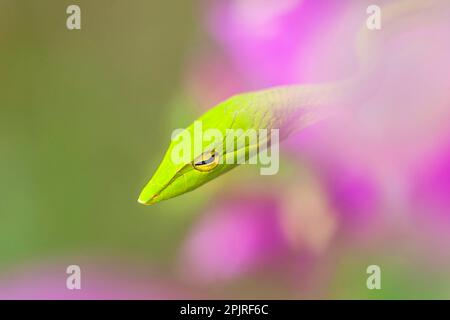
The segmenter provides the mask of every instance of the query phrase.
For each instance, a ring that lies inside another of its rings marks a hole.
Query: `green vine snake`
[[[362,88],[367,80],[372,76],[377,64],[377,49],[379,42],[383,40],[382,35],[388,33],[391,27],[411,16],[432,9],[437,9],[439,4],[444,1],[403,0],[393,2],[382,8],[382,30],[368,30],[365,23],[360,29],[356,38],[356,46],[355,50],[359,66],[358,70],[353,76],[334,83],[309,84],[305,85],[292,85],[269,88],[264,90],[236,95],[210,109],[196,120],[201,122],[204,129],[213,128],[217,129],[225,134],[227,129],[280,129],[280,138],[284,139],[292,132],[297,131],[325,118],[331,113],[336,111],[335,106],[344,107],[350,100],[354,102],[364,98],[367,94]],[[143,189],[138,199],[141,204],[148,205],[189,192],[227,172],[234,168],[236,164],[221,163],[217,160],[225,156],[225,152],[237,152],[240,150],[226,150],[224,147],[222,153],[218,154],[211,149],[202,151],[198,154],[193,154],[189,160],[184,163],[174,163],[171,156],[177,142],[172,141],[158,168],[151,179]],[[187,132],[193,133],[193,124],[186,128]],[[210,146],[207,142],[203,140],[202,147]],[[220,149],[218,145],[214,150]]]

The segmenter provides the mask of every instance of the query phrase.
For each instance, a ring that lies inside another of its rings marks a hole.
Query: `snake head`
[[[228,129],[236,129],[247,130],[252,127],[254,115],[241,111],[248,99],[241,95],[233,97],[211,109],[204,114],[197,120],[185,129],[178,129],[172,136],[172,140],[158,168],[139,196],[138,202],[145,205],[150,205],[185,193],[195,189],[237,166],[237,160],[233,163],[223,160],[229,156],[235,157],[238,150],[234,144],[232,148],[227,148],[224,143]],[[244,147],[248,150],[248,145]]]

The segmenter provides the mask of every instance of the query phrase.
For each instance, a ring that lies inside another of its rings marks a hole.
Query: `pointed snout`
[[[146,205],[151,205],[156,203],[162,200],[160,196],[160,194],[164,187],[151,181],[144,187],[144,188],[141,192],[137,201],[141,204]]]

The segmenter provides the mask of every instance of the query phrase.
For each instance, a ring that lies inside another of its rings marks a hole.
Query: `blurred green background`
[[[42,1],[0,0],[0,177],[0,267],[7,267],[24,261],[67,253],[97,254],[108,253],[132,255],[164,264],[169,260],[195,208],[197,196],[179,199],[150,208],[137,204],[137,196],[156,166],[169,141],[173,123],[169,119],[171,99],[178,87],[184,59],[199,37],[195,1],[155,1],[135,0],[131,2],[118,0],[74,1],[48,0]],[[82,12],[82,30],[66,29],[66,7],[71,4],[79,4]]]

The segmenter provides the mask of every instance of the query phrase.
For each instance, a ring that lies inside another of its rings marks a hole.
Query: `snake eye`
[[[219,163],[219,155],[215,150],[211,151],[205,152],[196,158],[192,163],[193,167],[197,170],[203,172],[207,172],[213,170]]]

